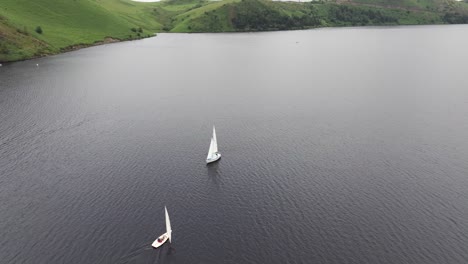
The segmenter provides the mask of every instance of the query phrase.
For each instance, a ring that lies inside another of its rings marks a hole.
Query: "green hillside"
[[[372,6],[377,6],[399,8],[403,9],[418,10],[442,11],[454,8],[461,8],[466,7],[465,3],[451,0],[337,0],[337,2],[343,3],[360,4]]]
[[[139,5],[129,1],[99,0],[36,0],[32,1],[26,0],[2,0],[0,7],[0,61],[15,60],[57,52],[65,50],[74,45],[82,44],[86,45],[112,38],[120,40],[139,38],[151,34],[156,30],[161,27],[152,14],[149,5]],[[19,50],[12,49],[13,46],[25,47]],[[37,27],[42,28],[42,33],[35,32]],[[11,51],[5,54],[6,50]]]
[[[217,32],[281,30],[336,26],[392,25],[441,24],[451,22],[446,20],[444,11],[433,11],[440,8],[434,2],[431,6],[432,9],[414,9],[412,4],[405,9],[401,6],[394,6],[390,7],[378,5],[372,6],[368,4],[345,2],[320,2],[316,1],[307,3],[291,2],[276,2],[260,0],[230,0],[204,6],[186,13],[181,14],[175,17],[175,23],[170,32]]]
[[[468,23],[468,3],[449,0],[343,0],[315,1],[307,3],[289,2],[274,2],[266,0],[226,0],[218,1],[196,0],[169,0],[153,3],[142,3],[124,0],[1,0],[0,11],[0,62],[12,61],[53,54],[76,48],[107,42],[134,39],[151,36],[156,32],[223,32],[279,30],[337,26],[431,24],[454,23]]]

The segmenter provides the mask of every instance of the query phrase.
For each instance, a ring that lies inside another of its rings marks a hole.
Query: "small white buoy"
[[[36,64],[37,68],[39,65],[40,64]]]
[[[0,64],[0,68],[2,65],[3,64]]]

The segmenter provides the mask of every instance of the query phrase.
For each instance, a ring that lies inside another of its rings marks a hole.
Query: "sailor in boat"
[[[165,235],[163,235],[159,237],[157,241],[160,243],[165,239]]]

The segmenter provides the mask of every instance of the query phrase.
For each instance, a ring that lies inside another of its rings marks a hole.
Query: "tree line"
[[[234,6],[236,16],[231,19],[232,24],[236,30],[247,31],[278,30],[317,27],[326,25],[330,26],[347,25],[385,25],[398,23],[398,15],[390,14],[377,9],[365,8],[342,5],[315,3],[304,5],[300,9],[294,10],[287,10],[281,9],[281,4],[269,3],[257,0],[244,0],[239,4]]]

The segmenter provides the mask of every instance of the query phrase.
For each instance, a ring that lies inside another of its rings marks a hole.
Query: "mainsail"
[[[169,216],[167,210],[166,206],[165,208],[165,214],[166,226],[166,230],[169,241],[171,242],[171,234],[172,232],[170,222]]]
[[[217,153],[218,151],[217,141],[215,128],[213,125],[213,153]]]
[[[212,137],[211,140],[210,145],[207,157],[207,160],[211,159],[213,155],[214,151],[213,152],[214,148],[214,141]]]

